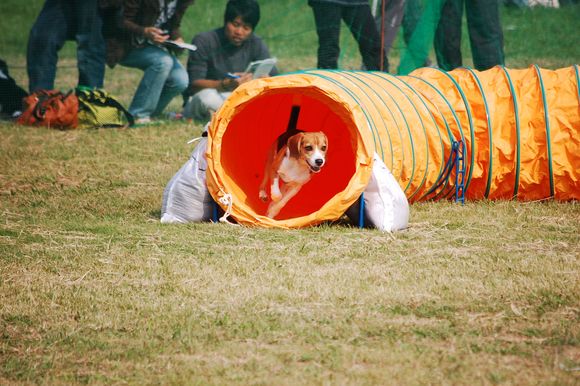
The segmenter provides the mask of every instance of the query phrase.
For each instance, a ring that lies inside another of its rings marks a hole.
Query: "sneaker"
[[[159,122],[154,120],[149,117],[141,117],[143,118],[139,118],[135,119],[134,124],[133,123],[132,127],[141,127],[154,125],[159,123]]]
[[[174,112],[170,112],[166,114],[167,119],[170,120],[183,120],[184,118],[183,114],[182,113]]]
[[[146,125],[152,123],[152,121],[150,117],[141,117],[143,118],[139,118],[135,119],[135,124],[138,125]]]

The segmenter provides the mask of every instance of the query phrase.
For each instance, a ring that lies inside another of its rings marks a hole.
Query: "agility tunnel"
[[[297,228],[339,219],[360,197],[368,183],[375,153],[385,162],[411,203],[424,200],[448,199],[459,193],[467,200],[492,199],[540,200],[544,199],[577,200],[580,196],[580,113],[579,68],[574,66],[557,70],[546,70],[535,66],[519,70],[497,67],[481,72],[466,68],[446,72],[432,68],[422,68],[404,77],[377,72],[313,70],[255,80],[239,87],[215,115],[209,128],[207,154],[207,186],[214,200],[240,224],[268,227]],[[286,130],[292,106],[300,106],[297,128],[306,131],[324,131],[329,141],[326,164],[284,208],[276,219],[265,217],[267,204],[260,200],[258,193],[268,149],[280,134]]]

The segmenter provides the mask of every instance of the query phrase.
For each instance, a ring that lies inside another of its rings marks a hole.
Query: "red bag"
[[[69,129],[76,128],[78,124],[78,99],[73,90],[65,94],[57,90],[39,90],[24,98],[24,106],[25,110],[16,122],[23,125],[45,126],[62,129]]]

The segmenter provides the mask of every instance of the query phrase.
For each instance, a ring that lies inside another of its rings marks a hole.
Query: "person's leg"
[[[58,52],[63,46],[66,40],[69,18],[67,14],[68,10],[68,6],[64,0],[47,0],[44,5],[33,26],[30,33],[27,50],[27,69],[29,80],[29,91],[33,92],[40,89],[54,89],[54,83],[58,59]]]
[[[317,68],[334,69],[338,68],[338,59],[340,52],[339,40],[340,36],[341,18],[341,6],[337,5],[318,3],[312,3],[311,5],[314,15],[319,44],[318,49],[318,57]]]
[[[447,0],[441,11],[441,15],[435,35],[434,44],[438,65],[443,70],[449,71],[462,66],[461,44],[463,0]]]
[[[197,121],[207,121],[211,118],[211,114],[219,109],[232,92],[221,93],[211,87],[207,89],[204,89],[198,92],[188,99],[184,107],[183,114],[185,118],[192,118]]]
[[[188,75],[186,71],[179,61],[175,56],[172,56],[173,62],[173,67],[169,74],[161,92],[157,106],[152,116],[156,116],[160,115],[174,97],[183,93],[188,85]]]
[[[470,42],[473,57],[474,67],[478,70],[485,70],[493,67],[496,65],[504,65],[503,34],[501,26],[498,0],[471,0],[466,2],[466,12]]]
[[[405,7],[406,0],[383,0],[384,6],[384,15],[382,15],[382,7],[378,11],[375,20],[383,45],[384,55],[388,56],[389,52],[393,45],[393,43],[397,36],[402,23]]]
[[[79,74],[79,80],[78,85],[94,88],[102,88],[105,70],[105,58],[106,56],[105,43],[102,33],[102,20],[98,10],[98,0],[69,0],[74,3],[76,20],[75,37],[77,44],[77,63]]]
[[[163,88],[168,77],[174,66],[174,61],[173,56],[166,51],[158,47],[152,45],[148,45],[144,47],[131,50],[119,64],[127,67],[138,68],[144,71],[143,77],[136,91],[128,111],[137,119],[146,118],[150,118],[156,110]]]
[[[373,19],[369,4],[358,6],[343,6],[342,17],[349,28],[353,36],[357,41],[364,65],[367,70],[381,70],[381,46],[380,37]],[[383,54],[382,70],[388,72],[389,67],[387,58]]]

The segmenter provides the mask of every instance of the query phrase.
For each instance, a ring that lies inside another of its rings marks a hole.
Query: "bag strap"
[[[134,125],[134,119],[131,113],[119,102],[116,99],[109,97],[107,99],[106,97],[106,102],[109,106],[117,108],[123,112],[129,123],[129,127]]]
[[[76,95],[80,96],[82,94],[85,100],[89,102],[100,103],[106,106],[114,107],[122,111],[126,118],[129,123],[129,127],[134,125],[134,118],[132,115],[122,104],[102,90],[95,90],[88,91],[84,90],[78,90]]]
[[[49,92],[45,90],[41,90],[36,93],[37,101],[33,110],[32,109],[32,114],[35,119],[39,121],[43,120],[45,118],[46,110],[44,103],[45,102],[53,98],[58,98],[63,99],[70,94],[70,92],[65,96],[59,91],[53,92]]]

